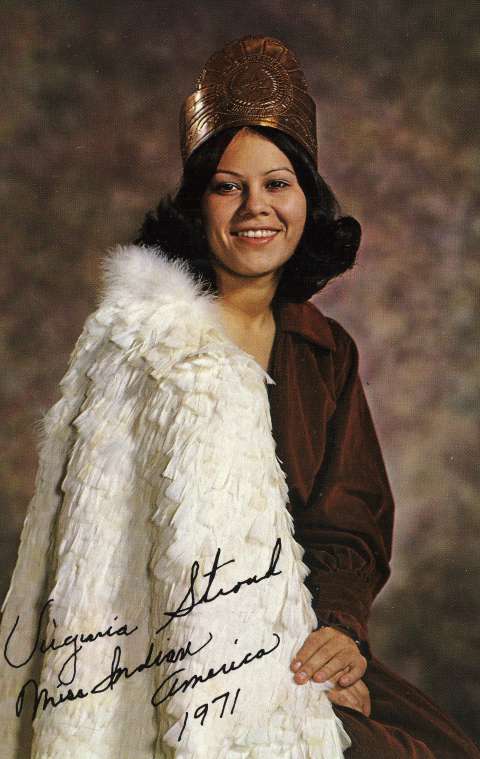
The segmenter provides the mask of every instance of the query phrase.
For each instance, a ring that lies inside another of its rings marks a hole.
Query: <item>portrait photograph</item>
[[[0,5],[2,106],[2,308],[0,603],[0,759],[480,759],[479,356],[480,213],[479,6],[474,0],[416,2],[401,0],[130,1],[7,0]]]

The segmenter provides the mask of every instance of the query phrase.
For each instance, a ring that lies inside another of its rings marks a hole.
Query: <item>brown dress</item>
[[[268,386],[274,436],[277,442],[277,453],[287,476],[296,539],[305,549],[304,560],[311,570],[306,582],[313,595],[313,608],[320,621],[349,628],[367,647],[368,667],[363,679],[370,691],[372,710],[370,718],[351,708],[334,706],[354,744],[345,754],[351,759],[480,759],[480,752],[450,717],[446,715],[424,694],[384,666],[370,653],[367,623],[372,602],[389,577],[393,526],[394,504],[381,452],[358,372],[358,353],[354,340],[338,322],[324,315],[312,304],[277,303],[274,309],[277,328],[268,371],[276,384]]]

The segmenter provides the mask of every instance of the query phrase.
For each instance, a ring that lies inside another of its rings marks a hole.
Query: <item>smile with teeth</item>
[[[248,230],[240,231],[233,234],[240,237],[261,238],[273,237],[277,234],[278,230],[266,229],[259,229],[255,230]]]

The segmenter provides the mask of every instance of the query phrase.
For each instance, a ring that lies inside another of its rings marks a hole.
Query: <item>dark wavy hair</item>
[[[290,160],[307,200],[307,218],[303,234],[295,251],[283,268],[275,297],[296,302],[303,302],[322,289],[333,279],[354,266],[362,232],[360,225],[352,216],[340,217],[340,207],[332,191],[317,171],[306,151],[292,138],[279,130],[267,127],[249,126],[248,128],[271,140]],[[211,291],[217,292],[215,272],[211,264],[210,254],[201,214],[201,199],[224,151],[241,126],[224,130],[211,138],[194,151],[186,163],[180,186],[174,197],[167,195],[161,199],[155,211],[148,211],[134,241],[137,245],[159,247],[168,257],[186,260],[195,276],[204,281]]]

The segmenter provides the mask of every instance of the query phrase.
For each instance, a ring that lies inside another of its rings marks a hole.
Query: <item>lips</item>
[[[272,239],[280,230],[272,228],[263,228],[249,228],[238,230],[234,230],[231,234],[242,239]]]

